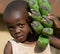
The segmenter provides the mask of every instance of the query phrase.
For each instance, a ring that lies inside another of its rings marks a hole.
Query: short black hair
[[[12,2],[8,4],[4,11],[3,16],[4,19],[11,11],[18,9],[21,9],[23,6],[26,10],[27,8],[27,2],[23,0],[15,0],[17,1],[12,1]]]

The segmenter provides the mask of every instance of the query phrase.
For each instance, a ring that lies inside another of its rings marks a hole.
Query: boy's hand
[[[59,22],[58,18],[52,14],[48,14],[48,19],[53,20],[51,21],[55,21],[58,20]]]
[[[53,21],[54,21],[54,20],[56,17],[50,14],[48,14],[48,18]]]
[[[60,28],[60,20],[58,19],[59,18],[53,15],[48,14],[48,18],[53,21],[55,26],[57,27],[55,28]]]

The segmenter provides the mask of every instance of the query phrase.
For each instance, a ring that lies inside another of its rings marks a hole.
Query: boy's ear
[[[33,19],[31,16],[27,16],[29,17],[25,20],[29,23],[32,23]]]

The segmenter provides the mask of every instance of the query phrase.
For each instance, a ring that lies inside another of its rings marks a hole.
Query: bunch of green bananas
[[[31,24],[32,28],[34,29],[37,34],[39,34],[39,37],[37,43],[38,41],[38,45],[40,48],[44,48],[48,45],[49,41],[49,36],[52,36],[53,34],[53,27],[52,29],[53,22],[52,21],[47,18],[49,17],[47,17],[50,12],[51,14],[51,6],[48,1],[49,0],[28,0],[28,2],[31,12],[29,12],[29,15],[32,17],[33,21]]]

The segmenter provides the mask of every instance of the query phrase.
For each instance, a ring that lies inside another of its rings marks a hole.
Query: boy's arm
[[[57,27],[55,28],[60,28],[60,21],[57,17],[50,15],[48,15],[48,18],[53,21],[55,26]]]
[[[60,28],[60,22],[58,18],[54,18],[53,21],[56,27],[56,28]]]
[[[57,38],[53,36],[51,36],[49,37],[50,41],[50,44],[56,48],[60,50],[60,39]]]
[[[10,42],[7,42],[7,43],[4,49],[4,54],[12,54],[12,47]]]

